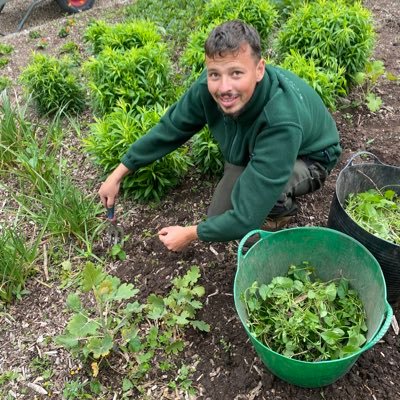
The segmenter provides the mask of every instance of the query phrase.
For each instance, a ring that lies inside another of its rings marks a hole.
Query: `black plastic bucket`
[[[346,212],[344,208],[347,197],[352,193],[356,194],[372,189],[391,189],[400,195],[400,167],[393,166],[382,163],[376,156],[368,152],[360,152],[351,157],[349,161],[339,174],[336,184],[336,190],[331,205],[328,220],[328,227],[335,229],[351,236],[360,242],[372,253],[379,263],[386,281],[388,301],[393,304],[400,299],[400,246],[380,238],[368,232],[355,222]],[[357,164],[353,162],[359,156],[367,156],[373,160]]]

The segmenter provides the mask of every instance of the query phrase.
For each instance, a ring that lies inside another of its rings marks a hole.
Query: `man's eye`
[[[234,71],[232,74],[233,77],[238,77],[242,75],[242,72],[240,71]]]

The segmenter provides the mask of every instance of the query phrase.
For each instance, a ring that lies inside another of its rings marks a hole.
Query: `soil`
[[[198,316],[212,326],[210,333],[188,332],[186,338],[188,345],[181,360],[188,365],[196,365],[192,386],[197,389],[197,399],[260,399],[300,400],[305,399],[360,399],[389,400],[400,399],[400,338],[391,326],[380,342],[371,349],[362,354],[348,373],[331,385],[315,389],[300,388],[287,383],[274,376],[265,368],[253,349],[238,318],[233,301],[233,284],[237,262],[237,243],[195,243],[182,253],[170,252],[151,234],[163,226],[191,224],[203,218],[217,181],[192,172],[181,186],[177,187],[157,206],[137,205],[126,199],[121,199],[117,212],[124,216],[121,220],[124,228],[131,235],[124,247],[128,260],[110,263],[109,271],[125,281],[140,282],[141,295],[152,293],[165,294],[169,290],[171,278],[184,273],[193,265],[199,265],[202,274],[201,283],[206,289],[205,305]],[[3,313],[0,331],[0,373],[10,370],[19,371],[24,378],[8,387],[10,398],[26,399],[39,398],[61,399],[62,385],[77,367],[77,362],[62,349],[55,347],[49,339],[62,331],[65,325],[65,317],[60,312],[64,307],[67,292],[42,271],[26,285],[29,293]],[[300,211],[290,226],[326,226],[337,177],[351,156],[360,151],[368,151],[376,155],[382,162],[392,165],[399,165],[400,134],[400,82],[381,77],[374,91],[383,99],[383,107],[373,114],[363,105],[356,107],[346,106],[333,114],[340,130],[343,153],[340,161],[320,191],[300,199]],[[400,77],[400,11],[396,0],[367,0],[363,4],[372,10],[376,22],[377,40],[375,59],[383,61],[387,72]],[[3,37],[2,41],[12,44],[16,50],[6,74],[15,80],[19,69],[28,62],[26,56],[33,48],[27,31]],[[42,385],[44,379],[32,367],[32,360],[46,355],[50,358],[53,370],[51,395],[45,396],[26,388],[28,381]],[[149,379],[147,399],[166,398],[170,399],[187,398],[183,393],[167,390],[161,374],[154,371]],[[99,377],[111,387],[106,399],[121,399],[117,384],[122,378],[111,371],[106,371]],[[41,32],[51,40],[55,50],[61,41],[56,35],[63,18],[40,27]],[[80,26],[85,26],[92,13],[98,18],[100,10],[92,10],[77,17],[76,36]],[[95,172],[89,174],[86,167],[84,172],[91,183],[99,179]],[[393,304],[394,315],[400,320],[399,304]],[[49,264],[49,274],[54,274],[59,266]],[[84,369],[76,374],[89,379],[88,372]],[[99,254],[104,250],[99,244]],[[89,162],[82,158],[81,164]],[[354,93],[354,101],[359,97]]]

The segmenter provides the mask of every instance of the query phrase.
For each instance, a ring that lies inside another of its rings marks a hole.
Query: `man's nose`
[[[222,94],[223,93],[231,91],[232,88],[231,81],[230,77],[226,76],[222,76],[220,81],[219,90]]]

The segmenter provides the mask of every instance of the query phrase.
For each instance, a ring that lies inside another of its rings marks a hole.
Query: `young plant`
[[[382,99],[373,92],[373,90],[377,83],[379,78],[385,73],[385,68],[383,62],[380,60],[373,61],[369,61],[366,65],[364,72],[360,72],[355,75],[355,83],[361,87],[363,99],[371,112],[375,112],[379,110],[382,104]]]
[[[315,277],[315,269],[307,261],[299,265],[291,265],[286,276],[274,277],[270,283],[261,283],[255,282],[242,295],[248,314],[248,326],[252,334],[272,350],[288,357],[310,362],[343,358],[359,350],[366,340],[365,335],[367,330],[365,310],[362,303],[357,294],[349,285],[349,281],[344,278],[332,281],[324,282]]]
[[[194,164],[200,171],[202,174],[209,175],[215,175],[217,176],[222,174],[224,166],[224,160],[218,144],[212,136],[208,128],[205,128],[193,137],[191,145],[191,153]]]
[[[24,291],[25,283],[29,276],[33,274],[35,269],[35,265],[39,252],[38,247],[42,236],[40,234],[37,239],[29,242],[26,237],[20,233],[13,227],[9,227],[2,230],[0,236],[0,274],[1,278],[0,287],[0,301],[3,303],[9,303],[15,298],[20,299]]]
[[[163,351],[167,354],[173,354],[183,349],[183,341],[176,338],[173,334],[175,327],[177,332],[181,332],[183,327],[190,324],[197,329],[209,330],[208,325],[203,322],[194,320],[196,310],[201,309],[201,303],[195,302],[194,297],[201,297],[204,293],[204,289],[199,286],[194,286],[199,276],[199,269],[195,266],[183,277],[174,281],[174,288],[165,300],[154,295],[150,296],[147,304],[141,304],[136,300],[132,301],[138,292],[131,283],[122,283],[118,278],[104,273],[101,267],[88,262],[82,272],[81,293],[77,292],[69,295],[67,299],[67,306],[74,313],[69,321],[64,334],[56,337],[56,343],[65,347],[73,353],[87,361],[91,361],[93,375],[97,376],[102,361],[117,351],[122,351],[128,359],[133,354],[135,365],[135,372],[129,375],[135,381],[139,380],[151,367],[152,360],[156,351]],[[149,319],[162,322],[158,325],[148,326]],[[86,294],[90,297],[83,303],[82,294]]]
[[[0,76],[0,92],[1,92],[8,87],[11,86],[11,81],[10,79],[6,77]]]
[[[358,2],[349,5],[343,0],[336,1],[318,0],[310,3],[306,2],[293,13],[283,26],[278,35],[278,42],[277,49],[279,56],[283,59],[293,50],[309,60],[313,60],[316,66],[328,70],[336,71],[338,67],[345,69],[345,78],[349,84],[357,72],[363,71],[373,49],[375,36],[371,12]]]
[[[40,54],[35,54],[32,61],[23,71],[20,78],[28,93],[32,94],[40,113],[53,113],[61,110],[65,113],[78,113],[82,110],[85,103],[85,97],[83,89],[73,69],[71,59],[67,57],[60,59],[53,57]]]

